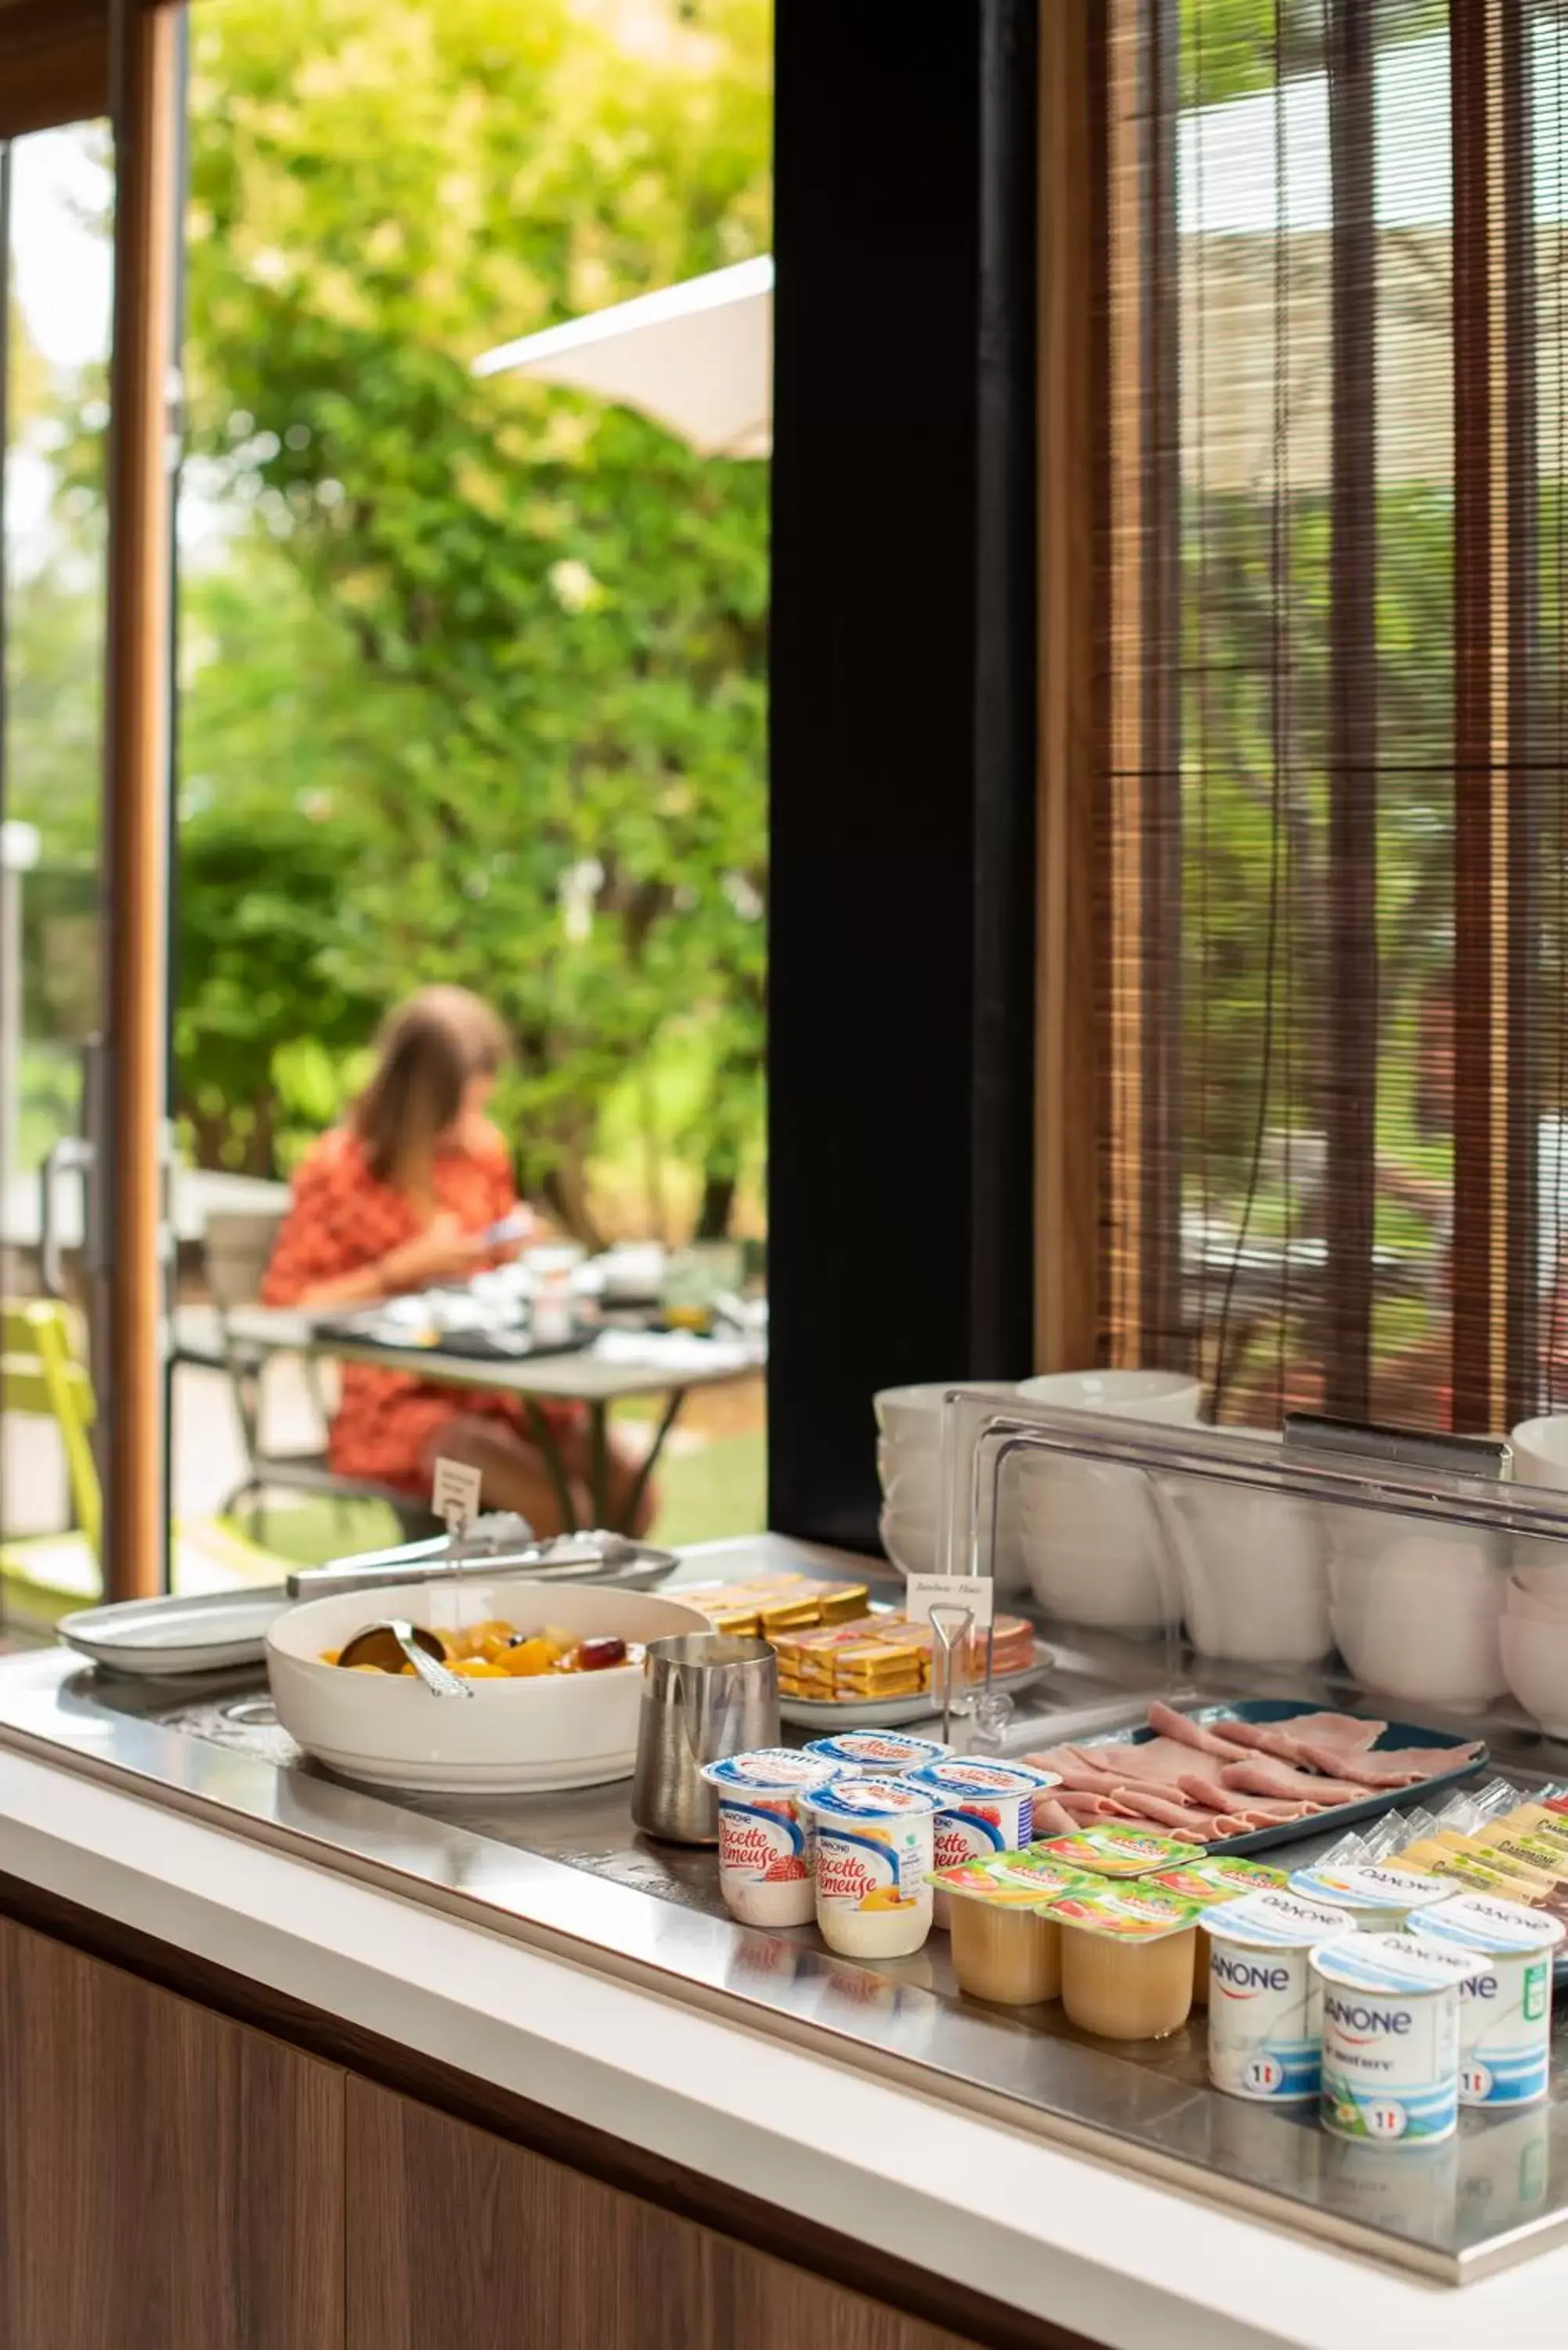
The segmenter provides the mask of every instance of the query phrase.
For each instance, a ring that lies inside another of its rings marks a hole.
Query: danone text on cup
[[[1231,2095],[1266,2102],[1302,2102],[1317,2097],[1320,2092],[1322,2022],[1320,1985],[1308,1961],[1310,1950],[1355,1929],[1349,1914],[1278,1888],[1246,1895],[1206,1909],[1199,1921],[1210,1939],[1209,2070],[1214,2086]]]
[[[721,1890],[731,1911],[741,1922],[765,1927],[810,1923],[815,1909],[806,1825],[796,1801],[804,1791],[827,1784],[843,1774],[842,1766],[789,1749],[763,1749],[727,1757],[705,1766],[702,1775],[717,1792]]]
[[[845,1731],[808,1742],[804,1751],[845,1767],[859,1775],[879,1778],[897,1778],[919,1766],[943,1759],[950,1751],[942,1742],[909,1735],[895,1730]]]
[[[1552,1955],[1565,1930],[1560,1919],[1519,1903],[1481,1896],[1457,1898],[1423,1913],[1417,1924],[1421,1940],[1477,1957],[1482,1969],[1459,1988],[1459,2103],[1463,2105],[1514,2107],[1545,2097],[1549,2085]]]
[[[1327,2130],[1359,2141],[1383,2145],[1429,2145],[1450,2136],[1458,2124],[1459,1987],[1475,1972],[1474,1958],[1403,1932],[1354,1932],[1311,1951],[1310,1963],[1321,1983],[1323,2005],[1321,2121]]]
[[[932,1912],[931,1891],[927,1879],[933,1863],[933,1819],[939,1798],[907,1780],[846,1778],[804,1793],[800,1800],[814,1824],[816,1923],[830,1949],[850,1957],[907,1956],[921,1947],[929,1930]]]

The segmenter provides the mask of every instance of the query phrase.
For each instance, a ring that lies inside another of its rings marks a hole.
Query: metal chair
[[[204,1245],[207,1284],[219,1316],[220,1347],[215,1357],[187,1347],[181,1358],[223,1369],[229,1379],[246,1462],[246,1475],[223,1504],[225,1515],[248,1505],[246,1513],[260,1540],[265,1541],[265,1495],[270,1489],[308,1494],[343,1505],[360,1501],[381,1503],[394,1513],[405,1539],[413,1541],[441,1530],[429,1508],[402,1490],[373,1481],[343,1476],[330,1467],[325,1436],[331,1415],[316,1361],[302,1357],[306,1383],[323,1430],[321,1442],[308,1449],[279,1450],[267,1445],[263,1427],[265,1352],[234,1337],[227,1318],[237,1306],[255,1303],[282,1219],[281,1214],[234,1213],[208,1216]]]

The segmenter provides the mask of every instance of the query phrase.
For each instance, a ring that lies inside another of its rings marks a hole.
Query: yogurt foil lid
[[[1449,1888],[1441,1877],[1423,1873],[1352,1862],[1340,1865],[1321,1865],[1293,1871],[1288,1880],[1290,1888],[1306,1898],[1357,1912],[1416,1909],[1450,1898]]]
[[[919,1765],[942,1761],[949,1752],[941,1742],[907,1735],[894,1731],[846,1731],[806,1742],[805,1752],[835,1762],[864,1770],[874,1769],[897,1776]]]
[[[1014,1797],[1061,1784],[1060,1774],[1023,1762],[994,1762],[980,1757],[945,1756],[936,1761],[920,1763],[905,1774],[915,1783],[956,1800]]]
[[[1068,1866],[1104,1877],[1139,1877],[1203,1860],[1202,1847],[1127,1824],[1103,1823],[1044,1841],[1034,1848]]]
[[[1419,1924],[1419,1938],[1495,1957],[1532,1956],[1560,1944],[1568,1929],[1559,1918],[1516,1902],[1482,1895],[1452,1898],[1422,1913]]]
[[[1181,1866],[1161,1870],[1147,1881],[1151,1887],[1207,1904],[1232,1900],[1245,1895],[1285,1887],[1285,1873],[1241,1858],[1218,1856]]]
[[[787,1747],[753,1750],[721,1759],[703,1766],[702,1778],[721,1791],[794,1791],[824,1785],[835,1779],[846,1766]]]
[[[1102,1889],[1103,1881],[1074,1870],[1034,1849],[971,1861],[929,1873],[928,1881],[936,1888],[960,1898],[971,1898],[1005,1907],[1031,1908],[1065,1892],[1091,1892]]]
[[[1199,1923],[1214,1937],[1252,1947],[1314,1950],[1355,1929],[1350,1911],[1308,1900],[1290,1889],[1257,1891],[1205,1909]]]
[[[942,1807],[939,1798],[927,1790],[914,1785],[907,1780],[846,1778],[815,1788],[803,1789],[803,1799],[819,1820],[931,1815]]]
[[[1043,1913],[1066,1926],[1126,1941],[1152,1942],[1191,1929],[1199,1918],[1199,1904],[1147,1890],[1140,1885],[1113,1886],[1103,1884],[1085,1893],[1071,1892],[1042,1905]]]
[[[1324,1980],[1346,1987],[1379,1993],[1405,1996],[1458,1988],[1479,1974],[1476,1954],[1438,1945],[1402,1932],[1350,1934],[1312,1950],[1312,1964]]]

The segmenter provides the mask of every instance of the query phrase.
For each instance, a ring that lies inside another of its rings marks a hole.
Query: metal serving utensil
[[[661,1571],[678,1565],[674,1553],[659,1553],[618,1533],[597,1531],[578,1536],[516,1543],[495,1550],[452,1546],[447,1537],[343,1558],[320,1566],[296,1570],[286,1578],[289,1597],[301,1601],[411,1581],[458,1581],[466,1575],[487,1580],[515,1574],[536,1579],[576,1579],[587,1569],[612,1576],[635,1565]]]
[[[386,1619],[364,1628],[345,1644],[338,1656],[338,1669],[357,1665],[373,1665],[384,1670],[397,1671],[393,1659],[409,1663],[428,1690],[438,1698],[472,1698],[472,1685],[448,1669],[441,1642],[434,1634],[404,1619]]]

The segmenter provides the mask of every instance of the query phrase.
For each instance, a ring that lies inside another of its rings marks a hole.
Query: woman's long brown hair
[[[407,1192],[427,1180],[439,1138],[457,1122],[467,1082],[477,1074],[493,1075],[505,1057],[506,1035],[499,1018],[482,1000],[462,988],[441,984],[420,991],[388,1018],[378,1039],[376,1069],[354,1107],[352,1121],[372,1175]]]

